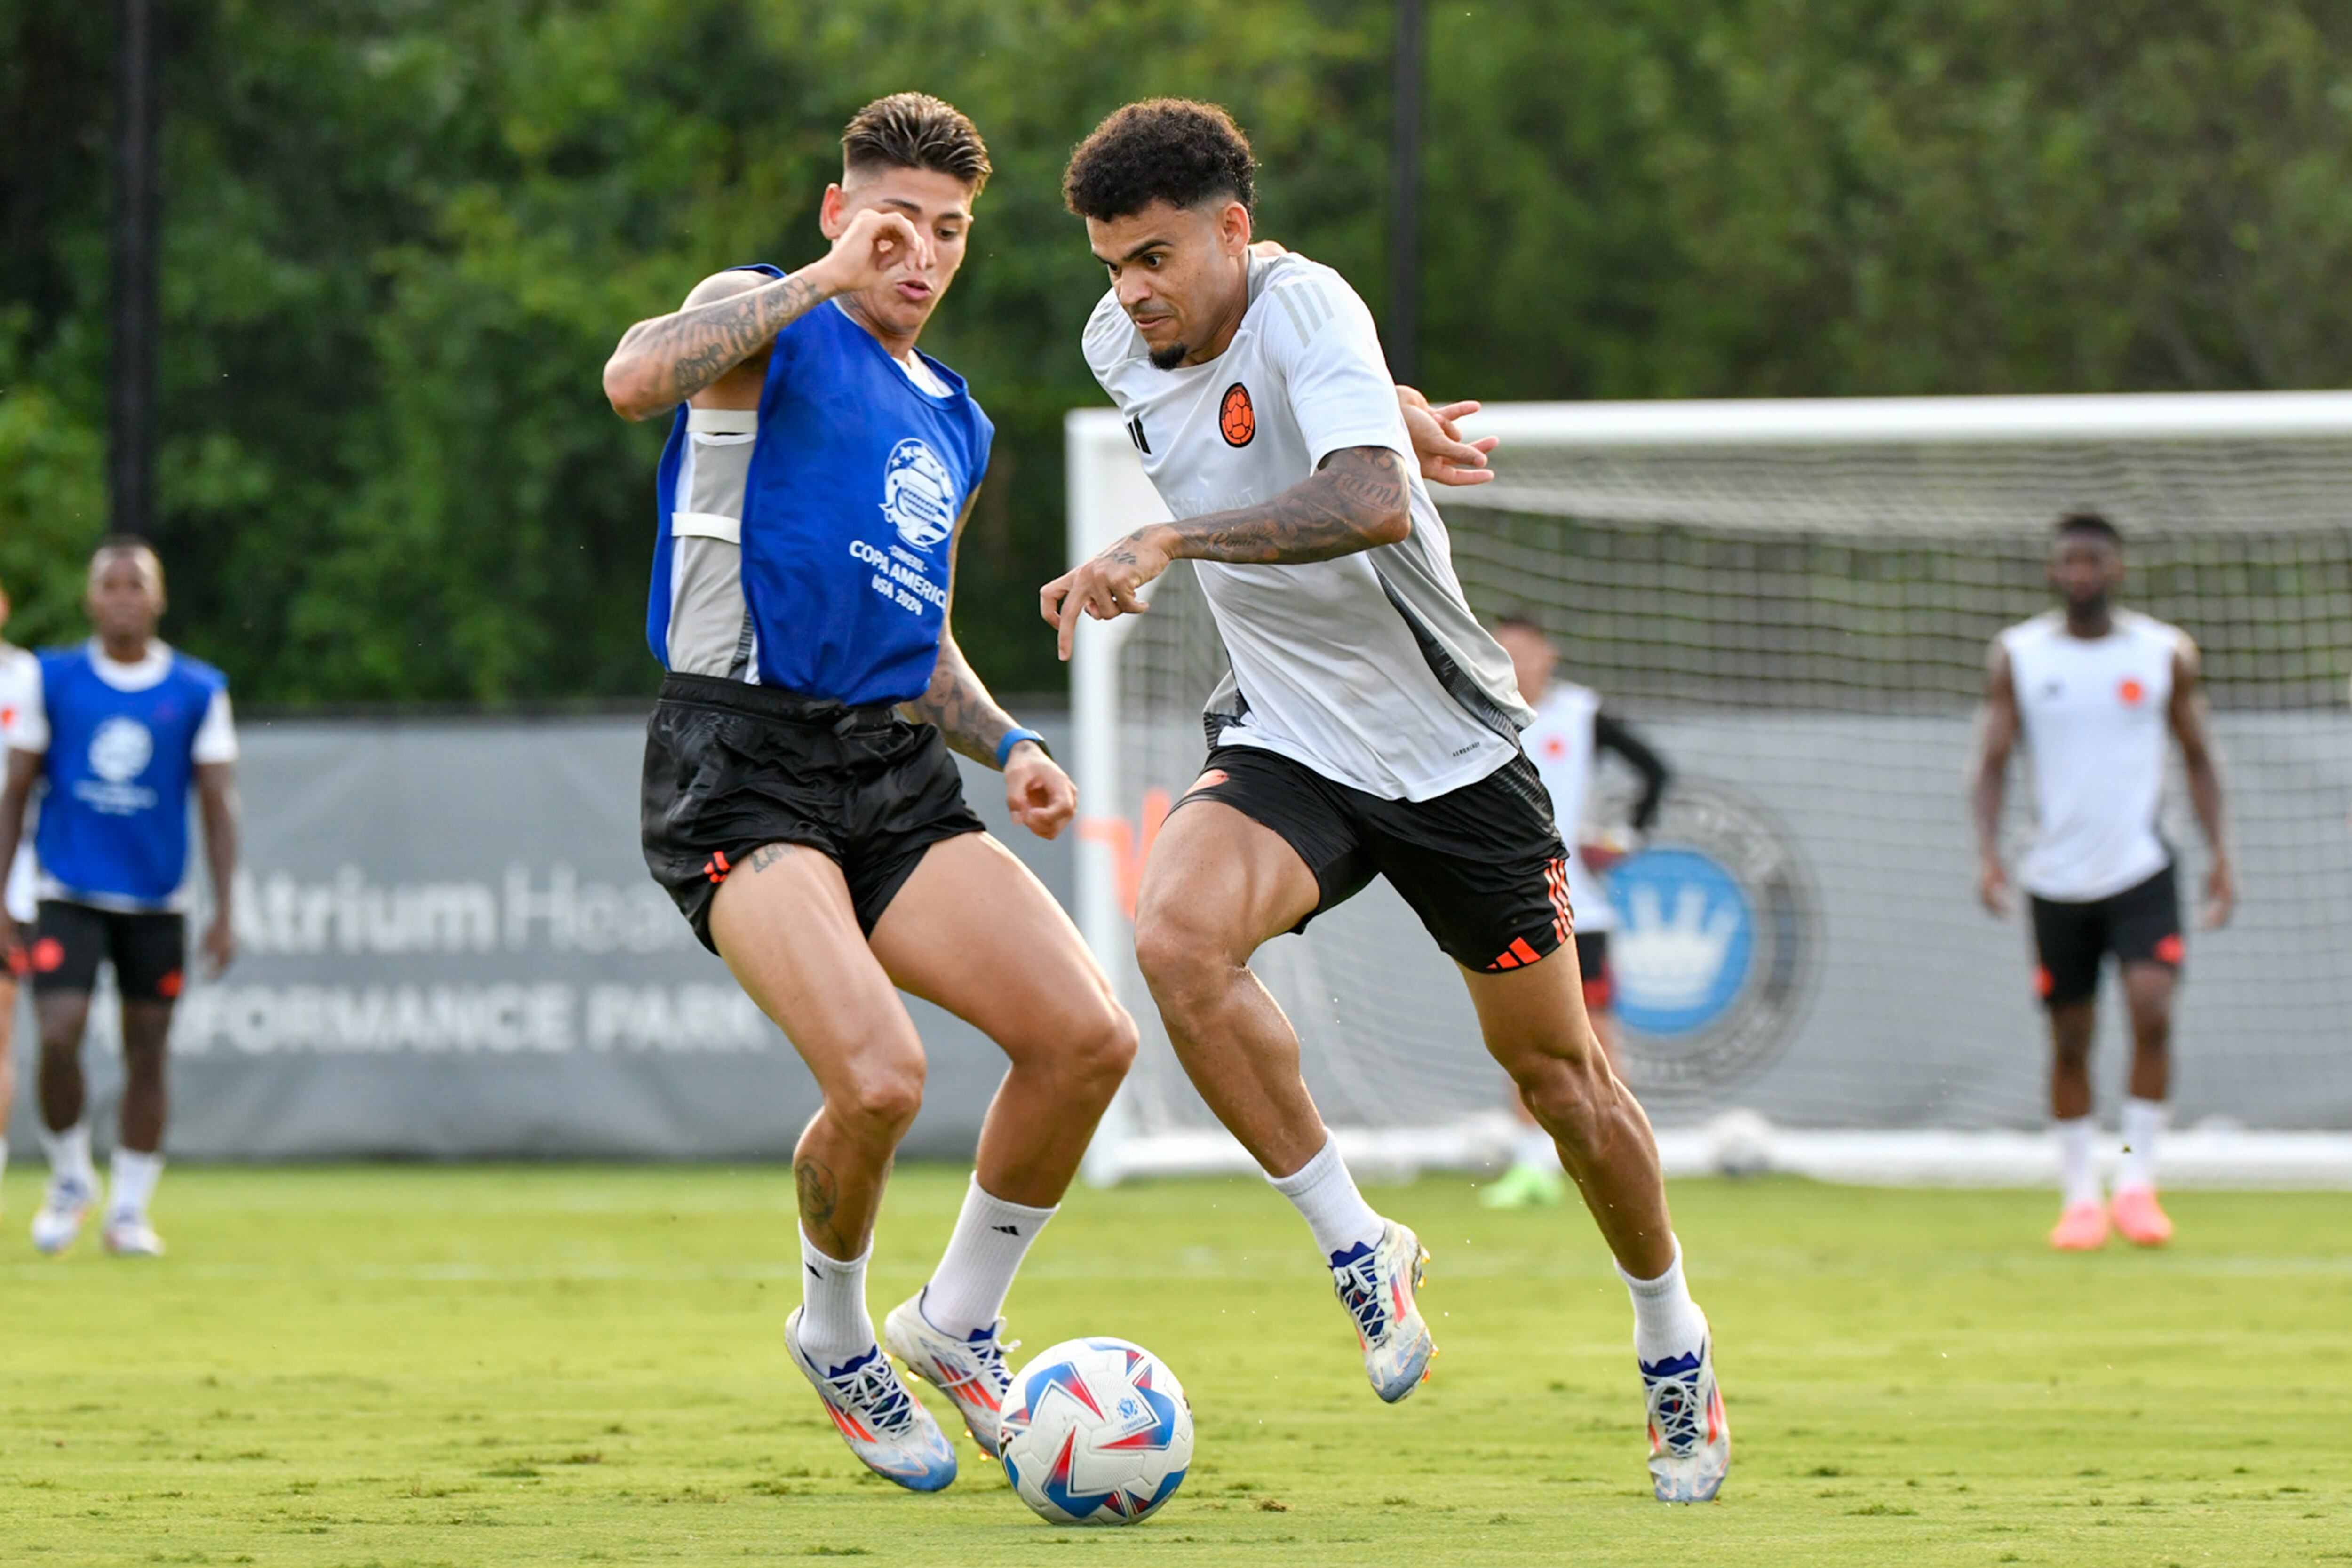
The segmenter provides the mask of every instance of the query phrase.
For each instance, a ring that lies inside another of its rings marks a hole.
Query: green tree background
[[[1102,281],[1057,194],[1067,147],[1118,102],[1156,92],[1215,98],[1249,128],[1265,165],[1259,227],[1341,268],[1376,306],[1384,300],[1390,6],[1314,0],[167,0],[161,546],[174,575],[173,637],[226,667],[249,701],[518,703],[647,694],[656,674],[640,641],[657,426],[625,426],[602,403],[597,371],[619,331],[727,263],[809,260],[841,121],[878,92],[921,86],[972,113],[996,157],[970,262],[926,344],[967,374],[1001,426],[994,469],[962,557],[959,632],[1000,689],[1060,685],[1033,594],[1061,563],[1063,410],[1098,402],[1076,340]],[[2279,387],[2345,384],[2352,348],[2352,8],[2313,0],[1525,0],[1431,7],[1422,377],[1433,393],[1495,399]],[[18,599],[17,641],[72,635],[80,557],[103,529],[110,9],[71,0],[0,0],[0,575]]]

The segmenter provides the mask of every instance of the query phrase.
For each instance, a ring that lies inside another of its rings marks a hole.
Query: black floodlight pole
[[[111,531],[145,538],[152,533],[158,295],[158,178],[156,164],[160,113],[153,0],[118,0],[117,17],[112,367],[110,467]]]
[[[1409,384],[1416,379],[1420,283],[1419,207],[1423,88],[1424,16],[1423,0],[1397,0],[1393,59],[1391,189],[1387,351],[1392,374]]]

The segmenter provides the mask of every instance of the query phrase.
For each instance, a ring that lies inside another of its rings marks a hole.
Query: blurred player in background
[[[16,854],[36,784],[40,784],[38,907],[28,962],[41,1041],[39,1102],[52,1180],[31,1228],[35,1247],[52,1255],[71,1247],[100,1193],[87,1122],[81,1047],[100,965],[111,962],[120,993],[126,1079],[102,1232],[107,1249],[121,1256],[159,1256],[163,1249],[147,1215],[162,1170],[167,1104],[166,1046],[174,1004],[184,987],[189,897],[189,796],[200,805],[215,910],[203,943],[210,973],[224,971],[236,952],[231,901],[239,838],[233,773],[237,748],[225,677],[154,637],[167,603],[162,563],[142,541],[110,540],[90,561],[86,607],[97,635],[83,645],[40,655],[30,695],[10,734],[5,791],[0,791],[0,863]]]
[[[1626,857],[1654,818],[1671,780],[1664,762],[1623,722],[1604,710],[1599,694],[1588,687],[1555,679],[1558,652],[1540,625],[1522,615],[1499,617],[1494,634],[1510,658],[1519,694],[1538,716],[1520,736],[1520,745],[1543,781],[1564,838],[1570,839],[1568,875],[1577,958],[1587,1011],[1612,1069],[1625,1077],[1613,1010],[1613,982],[1607,944],[1617,918],[1603,878],[1610,868]],[[1481,1190],[1480,1201],[1487,1207],[1550,1206],[1563,1201],[1567,1185],[1555,1142],[1516,1096],[1511,1106],[1524,1126],[1508,1171]],[[1630,834],[1586,833],[1584,824],[1591,784],[1602,752],[1615,752],[1639,775],[1642,789],[1629,814]]]
[[[819,223],[833,249],[796,273],[741,268],[705,279],[678,311],[631,326],[606,366],[605,389],[617,412],[635,419],[679,409],[656,485],[660,528],[647,631],[667,673],[649,727],[642,792],[644,854],[697,934],[793,1041],[824,1097],[794,1152],[804,1300],[785,1323],[786,1347],[861,1462],[909,1490],[938,1490],[956,1476],[955,1450],[883,1354],[864,1296],[873,1226],[894,1153],[921,1104],[925,1051],[898,987],[942,1005],[994,1039],[1012,1064],[983,1122],[973,1178],[946,1251],[926,1286],[886,1317],[887,1348],[951,1398],[983,1452],[996,1453],[1006,1368],[1001,1308],[1025,1254],[1054,1214],[1136,1047],[1136,1029],[1060,906],[968,807],[951,750],[1003,772],[1013,819],[1051,839],[1074,814],[1075,789],[1041,743],[1000,707],[961,654],[950,626],[955,553],[987,467],[993,428],[961,380],[915,343],[960,268],[990,161],[971,121],[936,98],[904,92],[866,105],[845,128],[842,180],[824,193]]]
[[[1730,1459],[1705,1318],[1687,1295],[1647,1119],[1609,1067],[1585,1014],[1570,936],[1565,858],[1548,799],[1517,738],[1535,716],[1517,697],[1508,658],[1465,604],[1369,310],[1342,277],[1299,257],[1251,254],[1255,161],[1241,131],[1215,106],[1163,100],[1127,106],[1106,120],[1073,153],[1064,188],[1111,281],[1083,336],[1087,363],[1121,413],[1173,522],[1142,527],[1040,591],[1065,658],[1080,620],[1146,612],[1139,592],[1177,559],[1192,559],[1234,668],[1209,700],[1207,767],[1168,819],[1143,872],[1136,927],[1137,956],[1192,1082],[1305,1219],[1358,1333],[1370,1382],[1385,1401],[1402,1400],[1423,1380],[1434,1346],[1413,1298],[1427,1258],[1412,1230],[1379,1215],[1360,1194],[1301,1077],[1297,1037],[1247,965],[1257,948],[1385,876],[1463,970],[1489,1047],[1555,1138],[1632,1289],[1657,1497],[1695,1501],[1716,1494]]]
[[[2194,643],[2179,628],[2112,605],[2126,573],[2121,536],[2104,517],[2074,513],[2057,523],[2048,573],[2063,607],[2003,631],[1990,647],[1972,802],[1980,862],[1979,897],[1988,909],[2005,917],[2011,905],[1999,837],[2008,762],[2021,736],[2031,757],[2035,829],[2018,877],[2030,898],[2038,991],[2049,1014],[2054,1050],[2050,1095],[2061,1163],[2063,1212],[2050,1240],[2059,1249],[2095,1249],[2108,1239],[2111,1208],[2102,1201],[2089,1064],[2100,969],[2110,953],[2119,967],[2136,1047],[2121,1121],[2125,1154],[2112,1202],[2113,1226],[2138,1245],[2162,1245],[2173,1233],[2156,1194],[2157,1145],[2168,1114],[2172,1001],[2185,953],[2173,853],[2159,831],[2168,731],[2182,749],[2192,805],[2210,847],[2204,920],[2209,930],[2227,921],[2236,898],[2221,791]]]
[[[8,1153],[7,1132],[15,1100],[16,1068],[12,1047],[19,984],[28,969],[27,931],[35,917],[34,858],[29,842],[22,842],[0,876],[0,1175],[5,1175]],[[38,700],[39,679],[37,656],[0,639],[0,758],[4,756],[20,715]],[[5,585],[0,585],[0,629],[5,629],[11,610]]]

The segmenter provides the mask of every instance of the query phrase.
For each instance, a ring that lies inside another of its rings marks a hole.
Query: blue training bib
[[[43,873],[72,892],[160,908],[167,908],[186,877],[189,845],[189,795],[194,781],[194,744],[215,695],[227,688],[220,671],[174,650],[165,679],[142,691],[121,691],[100,678],[88,645],[41,652],[45,705],[50,733],[36,848]]]
[[[925,356],[950,393],[935,397],[919,388],[877,339],[832,301],[810,310],[779,333],[763,390],[741,521],[741,585],[756,635],[760,683],[853,705],[906,702],[927,690],[946,623],[955,524],[987,468],[993,427],[960,376]],[[657,659],[668,647],[672,511],[687,421],[679,409],[657,479],[659,526],[647,629]]]

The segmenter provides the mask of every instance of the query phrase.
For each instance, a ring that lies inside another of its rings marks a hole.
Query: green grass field
[[[1398,1409],[1376,1402],[1294,1215],[1258,1181],[1171,1183],[1077,1194],[1042,1243],[1011,1304],[1030,1349],[1084,1331],[1117,1331],[1159,1349],[1187,1383],[1199,1425],[1196,1466],[1184,1491],[1153,1521],[1129,1531],[1055,1531],[1034,1520],[971,1450],[953,1490],[915,1498],[863,1475],[782,1355],[778,1329],[796,1293],[788,1173],[780,1170],[297,1168],[174,1171],[157,1209],[173,1255],[160,1263],[36,1258],[22,1240],[37,1173],[9,1176],[0,1287],[0,1563],[737,1563],[860,1554],[887,1563],[2352,1563],[2352,1196],[2179,1195],[2179,1243],[2164,1253],[2055,1258],[2039,1245],[2051,1205],[2042,1194],[1849,1191],[1791,1182],[1684,1184],[1674,1194],[1697,1291],[1716,1324],[1738,1460],[1717,1505],[1669,1510],[1648,1500],[1624,1297],[1580,1213],[1488,1215],[1463,1182],[1434,1178],[1372,1196],[1419,1228],[1436,1256],[1423,1303],[1444,1351],[1434,1380]],[[950,1225],[962,1174],[912,1167],[898,1176],[873,1270],[877,1311],[914,1288]]]

